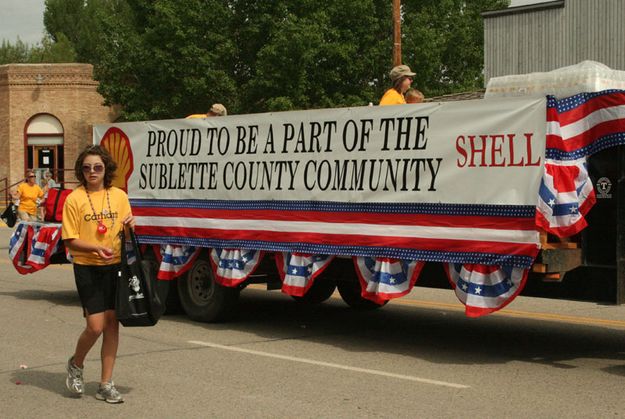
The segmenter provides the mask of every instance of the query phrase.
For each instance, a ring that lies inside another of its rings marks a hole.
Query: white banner
[[[184,119],[96,125],[93,132],[95,143],[103,143],[113,154],[119,166],[116,185],[126,189],[132,199],[265,200],[358,202],[430,203],[512,205],[536,205],[544,161],[546,108],[545,98],[508,98],[500,99],[378,107],[364,107],[240,115],[200,119]]]

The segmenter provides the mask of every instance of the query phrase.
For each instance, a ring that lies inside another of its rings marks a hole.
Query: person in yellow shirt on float
[[[385,92],[379,103],[380,106],[393,105],[406,104],[404,95],[411,85],[413,78],[416,74],[406,65],[399,65],[394,67],[390,72],[390,76],[393,86]]]
[[[37,200],[39,200],[44,196],[44,192],[36,183],[35,173],[30,170],[26,172],[25,181],[21,183],[13,194],[13,198],[16,202],[19,198],[19,205],[17,209],[17,214],[20,221],[38,221],[37,212],[38,204]]]
[[[227,110],[224,105],[223,105],[219,103],[216,103],[212,105],[207,114],[193,114],[186,117],[185,119],[192,119],[212,117],[219,116],[227,116]]]

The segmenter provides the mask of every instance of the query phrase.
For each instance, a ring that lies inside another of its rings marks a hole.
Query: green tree
[[[100,90],[109,103],[118,103],[123,105],[122,117],[130,120],[181,117],[191,113],[206,112],[212,102],[236,103],[236,86],[233,78],[235,49],[233,40],[228,33],[232,12],[225,2],[214,0],[199,1],[195,0],[127,0],[126,5],[118,4],[102,20],[103,37],[98,49],[100,59],[96,69],[96,77],[101,81]]]
[[[41,45],[34,46],[31,50],[29,62],[34,63],[68,63],[75,62],[77,56],[72,44],[64,34],[60,34],[57,38],[56,43],[51,37],[45,36],[42,40]]]
[[[113,4],[118,3],[118,0],[45,0],[44,25],[49,36],[55,42],[61,42],[64,38],[69,42],[75,52],[75,61],[96,64],[98,57],[96,50],[102,36],[100,23],[103,16]]]
[[[30,46],[22,41],[18,38],[14,44],[4,39],[0,45],[0,65],[14,63],[24,63],[29,62],[30,52]]]
[[[212,102],[223,102],[232,113],[365,105],[370,102],[377,103],[384,90],[389,87],[388,73],[392,65],[393,34],[391,0],[46,0],[45,25],[55,43],[63,43],[63,35],[75,51],[77,60],[94,63],[96,77],[100,82],[100,90],[108,103],[122,105],[124,118],[131,120],[180,117],[192,113],[205,112]],[[482,88],[483,26],[480,12],[507,6],[508,0],[402,0],[403,61],[417,73],[415,85],[428,96]]]
[[[484,11],[505,8],[509,5],[509,0],[403,0],[402,46],[404,62],[411,66],[417,74],[414,85],[429,96],[479,89],[483,87],[483,19],[480,14]]]
[[[19,39],[13,44],[5,40],[0,45],[0,64],[21,63],[59,63],[74,62],[76,55],[70,42],[66,37],[62,36],[55,42],[49,37],[44,37],[40,44],[36,44],[32,46],[25,43]]]
[[[243,101],[241,110],[246,112],[362,105],[374,100],[378,92],[380,73],[388,70],[390,53],[385,52],[390,40],[389,31],[391,11],[388,2],[376,0],[310,1],[283,0],[258,4],[250,1],[237,1],[235,11],[238,40],[237,45],[243,46],[240,52],[250,70],[243,73],[247,78],[241,79]]]

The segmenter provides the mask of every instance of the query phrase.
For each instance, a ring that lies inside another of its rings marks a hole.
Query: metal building
[[[484,29],[485,85],[491,77],[549,71],[578,63],[585,60],[597,61],[617,70],[625,70],[625,0],[557,0],[493,11],[483,13]]]

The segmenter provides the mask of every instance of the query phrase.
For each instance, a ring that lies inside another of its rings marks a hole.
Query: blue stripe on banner
[[[289,201],[267,200],[251,201],[217,200],[178,200],[130,199],[131,207],[151,207],[229,210],[264,210],[297,211],[344,212],[400,213],[419,214],[434,214],[468,216],[492,216],[533,218],[535,214],[535,207],[530,205],[486,205],[418,203],[351,203],[320,201]]]
[[[553,216],[568,216],[578,214],[579,210],[579,202],[573,202],[556,204],[557,200],[556,196],[548,189],[543,181],[541,181],[539,192],[540,199],[548,205],[552,210]],[[577,190],[578,196],[583,188],[582,184]]]
[[[539,196],[541,200],[549,205],[550,207],[556,203],[556,197],[552,192],[546,185],[542,179],[541,182],[539,189]]]
[[[512,287],[512,281],[508,280],[498,283],[494,285],[476,284],[469,283],[460,278],[459,277],[457,285],[461,289],[466,293],[472,295],[477,295],[481,297],[489,298],[496,298],[508,293]]]
[[[572,151],[568,152],[553,148],[547,148],[545,157],[548,159],[557,160],[574,160],[597,153],[603,150],[616,146],[625,145],[625,133],[621,132],[600,137],[591,144],[585,147]]]
[[[306,243],[283,243],[262,241],[240,240],[226,240],[184,237],[176,236],[159,236],[139,235],[139,242],[143,244],[171,244],[211,248],[243,248],[282,252],[296,252],[312,254],[378,257],[387,257],[401,259],[436,262],[469,263],[488,265],[508,265],[523,268],[528,268],[532,265],[534,258],[530,256],[489,253],[465,252],[444,252],[413,249],[407,249],[380,247],[325,245]]]
[[[33,245],[31,249],[31,255],[42,257],[44,256],[47,249],[47,246],[42,248],[43,247],[36,247],[33,243]]]
[[[590,100],[601,96],[608,95],[614,93],[620,93],[624,92],[623,90],[613,89],[598,92],[590,93],[582,93],[563,99],[557,100],[552,96],[548,96],[547,101],[547,107],[552,108],[556,107],[558,113],[562,113],[576,108],[584,104]]]
[[[508,266],[500,266],[500,270],[505,274],[505,279],[499,283],[491,285],[479,284],[474,284],[466,281],[459,275],[463,265],[455,265],[454,268],[458,277],[456,286],[460,288],[464,292],[470,295],[475,295],[487,298],[498,298],[510,291],[514,284],[511,279],[512,273],[512,268]]]
[[[19,224],[15,231],[12,235],[10,239],[9,245],[9,249],[12,249],[20,240],[22,234],[24,229],[26,228],[24,224]]]

